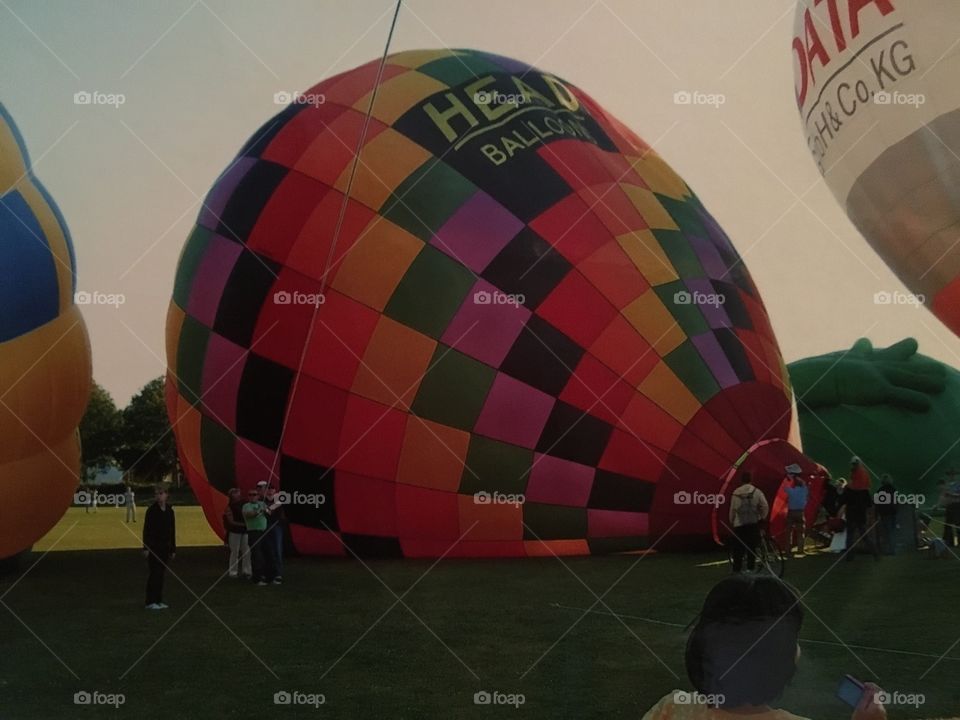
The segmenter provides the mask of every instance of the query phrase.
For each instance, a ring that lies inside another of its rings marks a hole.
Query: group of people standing
[[[233,578],[242,577],[259,586],[282,584],[285,512],[277,490],[265,481],[260,481],[254,489],[248,490],[246,500],[240,488],[232,488],[228,494],[228,504],[224,512],[223,519],[229,550],[228,575]]]
[[[228,575],[233,578],[244,577],[259,586],[282,584],[285,513],[279,492],[263,480],[253,489],[249,490],[245,500],[241,489],[233,488],[228,493],[229,501],[224,513],[223,520],[229,552]],[[176,557],[176,530],[174,509],[168,504],[169,494],[167,487],[159,484],[155,490],[155,500],[146,510],[143,526],[143,552],[148,565],[145,606],[149,610],[161,610],[169,607],[162,600],[165,571],[169,562]]]
[[[883,475],[877,493],[873,494],[869,472],[857,456],[851,459],[850,480],[841,477],[836,483],[825,469],[819,470],[819,478],[823,485],[823,492],[817,512],[825,518],[819,525],[833,532],[846,532],[843,548],[847,561],[853,561],[858,544],[866,546],[877,559],[881,551],[889,556],[895,554],[898,510],[896,489],[889,475]],[[745,557],[747,570],[753,570],[763,528],[769,517],[770,507],[764,493],[753,485],[751,474],[745,471],[741,474],[739,486],[732,494],[729,506],[729,520],[732,531],[731,550],[734,572],[741,572]],[[794,557],[806,554],[807,522],[812,501],[811,488],[798,464],[785,466],[786,477],[784,481],[787,506],[786,528],[788,552]],[[960,490],[956,498],[954,528],[960,519]],[[947,524],[951,528],[949,504]]]

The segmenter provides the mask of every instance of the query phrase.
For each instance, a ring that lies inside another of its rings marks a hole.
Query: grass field
[[[145,507],[137,507],[136,523],[125,523],[125,508],[101,506],[94,512],[86,512],[83,508],[71,507],[60,521],[42,538],[34,546],[35,552],[87,549],[120,549],[141,547],[142,524]],[[179,546],[215,546],[221,544],[221,540],[212,530],[199,506],[176,506],[177,539]]]
[[[32,553],[19,576],[0,579],[0,719],[13,720],[56,718],[335,718],[637,718],[667,691],[688,687],[683,670],[684,631],[680,626],[693,619],[707,590],[728,572],[718,556],[665,555],[499,561],[377,561],[288,559],[284,586],[259,588],[222,576],[226,559],[220,547],[182,548],[167,579],[167,612],[147,613],[141,606],[146,563],[136,549]],[[823,555],[790,562],[787,576],[803,593],[807,609],[801,667],[781,706],[817,720],[850,717],[833,692],[843,673],[878,679],[887,689],[926,695],[922,708],[891,708],[890,718],[924,718],[960,715],[960,625],[957,620],[958,561],[932,562],[919,555],[835,564],[837,557]],[[74,693],[85,690],[125,694],[121,708],[74,706]],[[323,693],[321,708],[274,706],[274,692]],[[523,693],[522,707],[474,705],[474,692]],[[623,617],[621,623],[600,603],[587,615],[573,608],[591,608],[598,599]],[[883,649],[845,648],[842,643]]]

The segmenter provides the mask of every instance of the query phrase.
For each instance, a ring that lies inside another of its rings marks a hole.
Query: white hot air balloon
[[[792,46],[797,102],[810,150],[830,188],[861,233],[900,278],[949,327],[960,336],[960,0],[798,0]]]

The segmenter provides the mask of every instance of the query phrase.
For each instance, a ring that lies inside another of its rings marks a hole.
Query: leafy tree
[[[121,415],[109,393],[95,381],[89,402],[79,427],[82,447],[82,455],[83,477],[88,479],[96,468],[116,463],[122,442],[122,422]]]
[[[174,437],[171,430],[164,399],[164,377],[159,377],[146,384],[122,412],[123,442],[120,452],[120,459],[125,469],[134,477],[153,483],[159,482],[177,469],[177,457]]]

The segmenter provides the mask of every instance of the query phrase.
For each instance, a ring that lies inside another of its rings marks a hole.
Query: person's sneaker
[[[170,606],[165,603],[161,602],[162,603],[157,603],[159,609],[168,609],[169,607]]]
[[[278,577],[272,581],[273,586],[274,585],[281,585],[282,583],[282,578]]]
[[[266,586],[269,584],[268,583],[262,580],[261,580],[256,583],[254,583],[258,586]]]
[[[238,577],[238,573],[234,572],[230,572],[229,575],[230,578],[236,578]]]
[[[275,579],[275,580],[280,581],[282,582],[283,578],[282,579],[282,575],[277,575]]]
[[[157,603],[152,603],[145,606],[145,609],[150,610],[157,610],[162,609],[160,605]]]

